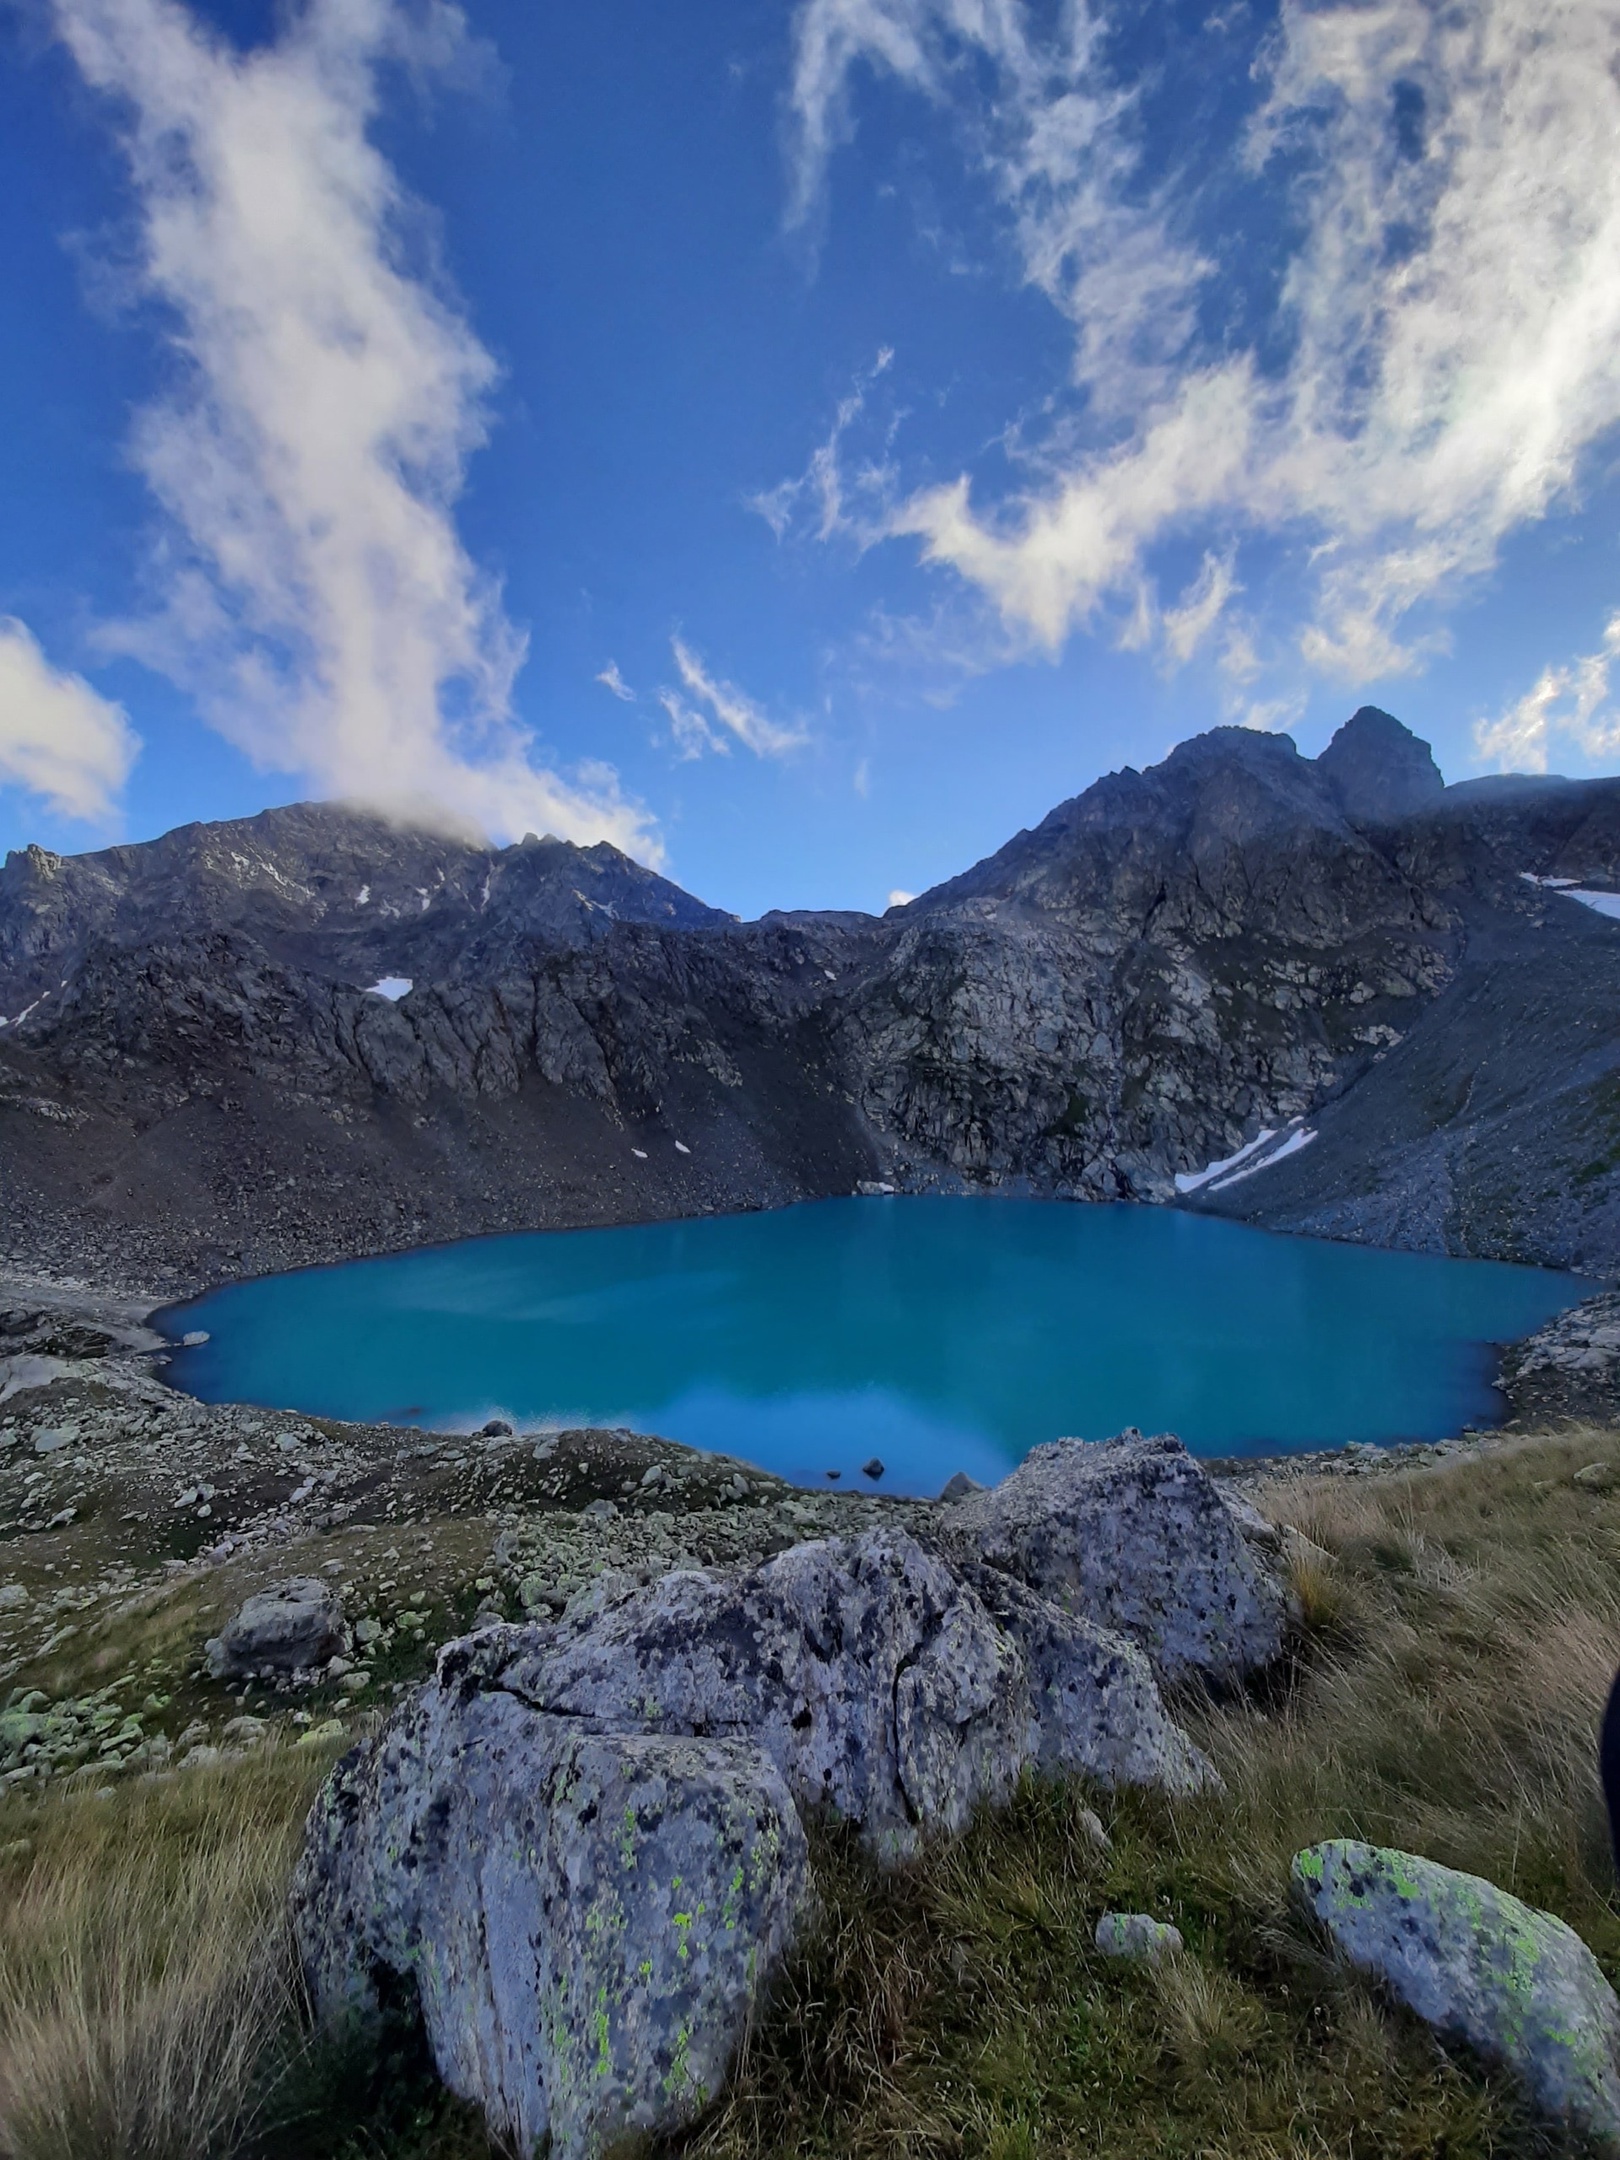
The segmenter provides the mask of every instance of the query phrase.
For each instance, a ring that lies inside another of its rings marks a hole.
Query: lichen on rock
[[[1571,2123],[1610,2150],[1620,2151],[1620,2005],[1587,1945],[1558,1917],[1533,1909],[1487,1881],[1402,1852],[1337,1838],[1308,1848],[1295,1857],[1291,1875],[1296,1896],[1350,1963],[1373,1975],[1429,2025],[1510,2069],[1541,2109]]]

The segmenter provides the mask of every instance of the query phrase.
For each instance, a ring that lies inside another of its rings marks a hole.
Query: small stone
[[[1587,1491],[1601,1492],[1611,1490],[1616,1483],[1616,1473],[1612,1465],[1601,1461],[1588,1464],[1574,1473],[1572,1481],[1575,1485]]]
[[[339,1719],[332,1719],[313,1725],[301,1735],[295,1745],[300,1748],[312,1748],[340,1741],[344,1738],[346,1729]]]
[[[940,1499],[944,1502],[957,1502],[986,1489],[981,1484],[962,1471],[958,1471],[949,1479],[941,1490]]]
[[[1090,1808],[1081,1808],[1076,1818],[1077,1827],[1085,1839],[1102,1855],[1112,1852],[1112,1841],[1098,1814]]]
[[[275,1443],[278,1449],[283,1452],[290,1453],[297,1451],[302,1444],[299,1436],[289,1432],[284,1432],[277,1435]]]
[[[1095,1934],[1096,1948],[1105,1955],[1126,1961],[1152,1963],[1180,1953],[1184,1946],[1180,1931],[1172,1925],[1161,1922],[1146,1914],[1105,1913],[1098,1922]]]
[[[504,1419],[494,1418],[481,1427],[476,1437],[485,1439],[514,1437],[514,1426]]]
[[[244,1713],[228,1721],[222,1729],[222,1739],[227,1745],[238,1748],[261,1744],[266,1737],[267,1726],[264,1720]]]
[[[862,1466],[862,1474],[874,1482],[880,1480],[885,1474],[885,1466],[881,1459],[874,1456]]]
[[[615,1503],[606,1499],[596,1499],[581,1511],[586,1518],[598,1520],[609,1520],[617,1518],[619,1511]]]
[[[35,1454],[43,1457],[51,1455],[67,1447],[77,1436],[77,1428],[69,1426],[54,1428],[44,1427],[36,1429],[33,1442]]]
[[[21,1583],[8,1583],[0,1586],[0,1612],[20,1610],[30,1602],[30,1593]]]
[[[371,1683],[372,1673],[364,1667],[358,1667],[342,1675],[339,1685],[346,1694],[357,1695],[364,1692]]]

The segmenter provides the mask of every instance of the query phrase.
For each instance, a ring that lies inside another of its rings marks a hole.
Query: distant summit
[[[1320,773],[1329,781],[1351,823],[1388,824],[1427,808],[1444,791],[1444,781],[1429,745],[1387,711],[1365,704],[1340,727],[1315,763]]]

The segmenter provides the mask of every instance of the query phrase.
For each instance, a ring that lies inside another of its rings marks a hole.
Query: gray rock
[[[940,1496],[941,1502],[954,1503],[986,1489],[965,1472],[958,1471],[949,1478],[941,1490]]]
[[[1219,1784],[1213,1767],[1166,1715],[1152,1668],[1143,1652],[1126,1638],[1069,1611],[993,1567],[964,1569],[965,1577],[997,1625],[1016,1643],[1026,1660],[1030,1716],[1025,1735],[1025,1761],[1045,1776],[1083,1775],[1106,1786],[1155,1786],[1180,1793]]]
[[[779,1764],[797,1803],[853,1823],[883,1859],[910,1855],[931,1835],[959,1832],[978,1805],[1003,1799],[1026,1768],[1185,1791],[1205,1781],[1208,1767],[1165,1712],[1149,1665],[1127,1642],[986,1571],[985,1596],[905,1533],[880,1532],[796,1546],[738,1581],[685,1571],[547,1627],[493,1631],[483,1677],[543,1710],[627,1728],[748,1735]]]
[[[1267,1666],[1284,1648],[1288,1611],[1280,1536],[1250,1506],[1224,1494],[1172,1434],[1148,1438],[1129,1432],[1102,1444],[1066,1440],[1038,1447],[999,1485],[952,1507],[946,1533],[952,1552],[975,1556],[1020,1579],[1043,1596],[1137,1642],[1165,1678],[1197,1673],[1228,1683]]]
[[[1146,1914],[1109,1912],[1099,1919],[1094,1937],[1096,1948],[1104,1954],[1124,1961],[1154,1963],[1181,1952],[1184,1946],[1181,1932],[1171,1924],[1161,1922]]]
[[[1519,1421],[1530,1424],[1550,1423],[1567,1418],[1612,1424],[1620,1414],[1620,1293],[1607,1292],[1568,1309],[1506,1352],[1500,1382]]]
[[[292,1906],[312,1996],[325,2019],[376,2012],[383,1971],[414,1980],[440,2075],[526,2151],[548,2134],[558,2155],[593,2154],[621,2137],[677,2129],[711,2098],[807,1893],[801,1809],[849,1821],[881,1858],[894,1860],[965,1826],[976,1806],[1005,1798],[1024,1771],[1086,1772],[1100,1783],[1192,1788],[1209,1769],[1165,1712],[1149,1662],[1133,1645],[986,1567],[982,1593],[905,1533],[878,1531],[798,1546],[739,1578],[688,1570],[647,1585],[605,1574],[558,1621],[492,1626],[444,1647],[432,1682],[394,1715],[373,1744],[338,1766],[312,1816]]]
[[[345,1641],[343,1610],[339,1595],[331,1585],[314,1578],[295,1578],[249,1598],[206,1649],[210,1672],[217,1678],[293,1673],[318,1668],[343,1650]]]
[[[1291,1867],[1295,1893],[1349,1961],[1380,1980],[1425,2022],[1513,2071],[1541,2109],[1573,2123],[1609,2148],[1620,2151],[1620,2005],[1587,1946],[1563,1921],[1525,1905],[1488,1882],[1414,1856],[1349,1840],[1330,1840],[1299,1853]]]
[[[641,2134],[672,2131],[695,2117],[718,2090],[766,1981],[804,1906],[809,1884],[804,1833],[776,1766],[748,1742],[611,1733],[537,1711],[502,1690],[472,1691],[442,1676],[370,1746],[341,1762],[317,1803],[293,1891],[294,1926],[317,2015],[330,2024],[375,2015],[383,1972],[414,1984],[438,2072],[454,2093],[481,2106],[494,2133],[529,2154],[549,2140],[553,2160],[584,2160]]]

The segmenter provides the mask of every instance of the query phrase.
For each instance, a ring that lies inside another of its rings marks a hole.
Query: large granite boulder
[[[311,1673],[343,1650],[346,1638],[342,1601],[332,1585],[315,1578],[295,1578],[250,1597],[205,1648],[210,1670],[215,1678],[289,1677],[298,1673]]]
[[[1172,1434],[1149,1438],[1131,1430],[1101,1444],[1066,1439],[1036,1448],[996,1487],[957,1501],[944,1511],[946,1549],[1012,1575],[1050,1601],[1137,1642],[1165,1679],[1198,1674],[1221,1683],[1234,1683],[1272,1663],[1284,1646],[1289,1618],[1281,1538],[1251,1507],[1222,1491]]]
[[[902,1532],[800,1545],[740,1577],[684,1570],[646,1587],[623,1581],[554,1622],[491,1627],[444,1647],[431,1682],[334,1773],[314,1810],[293,1896],[294,1924],[313,2000],[323,2021],[373,2016],[400,1985],[415,1993],[440,2075],[525,2152],[546,2136],[563,2159],[599,2153],[621,2138],[679,2128],[713,2095],[808,1894],[803,1814],[820,1812],[852,1823],[879,1857],[894,1861],[965,1825],[976,1806],[1004,1799],[1024,1771],[1086,1772],[1100,1782],[1193,1790],[1212,1773],[1164,1709],[1150,1664],[1136,1646],[991,1569],[966,1577]]]
[[[548,2146],[555,2160],[584,2160],[639,2134],[682,2126],[712,2099],[808,1893],[805,1835],[777,1767],[752,1743],[616,1733],[535,1711],[510,1693],[433,1685],[392,1721],[376,1745],[340,1763],[315,1807],[293,1894],[294,1921],[314,2004],[327,2024],[376,2015],[390,1982],[414,1990],[439,2075],[454,2093],[481,2106],[493,2133],[527,2155]]]
[[[1349,1961],[1377,1978],[1424,2021],[1512,2071],[1538,2105],[1607,2147],[1620,2152],[1620,2006],[1590,1950],[1562,1920],[1527,1906],[1488,1882],[1414,1856],[1349,1840],[1330,1840],[1299,1853],[1291,1867],[1295,1893]]]
[[[620,1729],[749,1737],[775,1760],[799,1806],[855,1825],[880,1858],[909,1856],[930,1836],[959,1832],[978,1805],[1003,1799],[1026,1768],[1090,1774],[1102,1782],[1186,1790],[1205,1781],[1208,1767],[1165,1713],[1149,1664],[1132,1645],[1004,1579],[965,1578],[904,1532],[872,1531],[858,1537],[801,1544],[739,1579],[687,1570],[549,1626],[492,1630],[444,1653],[440,1681],[501,1688],[541,1711]]]

